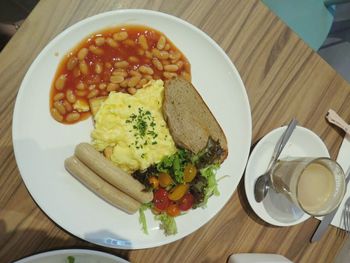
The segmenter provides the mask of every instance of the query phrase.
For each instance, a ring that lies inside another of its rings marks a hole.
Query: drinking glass
[[[307,157],[291,157],[280,160],[272,167],[270,175],[272,185],[276,192],[282,193],[288,197],[291,201],[305,212],[313,216],[321,216],[330,213],[339,206],[345,194],[345,177],[344,172],[340,165],[335,161],[326,157],[317,158]]]

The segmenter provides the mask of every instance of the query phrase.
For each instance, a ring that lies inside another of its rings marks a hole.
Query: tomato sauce
[[[52,117],[61,123],[72,124],[88,118],[91,114],[89,102],[95,98],[107,96],[111,91],[122,92],[133,94],[151,79],[159,79],[166,80],[177,76],[182,77],[190,81],[190,65],[187,59],[165,35],[154,29],[148,27],[131,25],[102,30],[85,39],[75,47],[61,60],[52,83],[50,95],[50,109]]]

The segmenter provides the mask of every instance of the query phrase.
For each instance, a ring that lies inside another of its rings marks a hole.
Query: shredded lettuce
[[[148,203],[146,204],[142,204],[140,208],[139,209],[139,222],[141,225],[142,231],[146,234],[148,234],[148,230],[146,218],[145,214],[145,210],[146,210],[152,207],[152,203]]]
[[[203,202],[199,205],[201,206],[205,206],[206,205],[209,198],[210,197],[213,195],[217,196],[221,194],[220,193],[217,186],[216,171],[219,169],[220,165],[218,164],[212,164],[200,170],[201,176],[205,177],[207,180],[207,184],[205,188],[204,189],[204,194],[205,194]]]
[[[165,213],[160,213],[159,215],[155,215],[155,219],[161,221],[160,228],[164,230],[165,235],[173,235],[177,233],[177,228],[176,223],[174,217],[172,217],[168,215]]]

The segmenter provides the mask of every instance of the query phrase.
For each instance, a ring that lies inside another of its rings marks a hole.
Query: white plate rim
[[[238,78],[240,85],[243,89],[243,93],[244,103],[249,110],[249,114],[246,115],[247,119],[248,131],[247,137],[249,138],[249,145],[251,145],[252,133],[252,127],[251,110],[247,94],[242,80],[236,68],[230,59],[220,46],[204,32],[188,22],[174,16],[157,11],[142,9],[121,9],[102,13],[84,19],[76,23],[64,30],[51,40],[34,60],[26,74],[22,82],[17,95],[13,116],[12,133],[15,157],[21,176],[24,171],[21,169],[20,160],[17,159],[18,153],[16,149],[16,124],[18,120],[18,116],[19,102],[22,96],[23,91],[22,87],[26,85],[31,73],[37,64],[44,55],[46,51],[50,49],[57,41],[65,36],[69,32],[78,28],[83,24],[91,22],[107,15],[122,13],[136,13],[141,14],[145,12],[157,16],[165,17],[190,28],[203,37],[218,51],[220,52],[226,63],[229,64],[232,71]],[[212,214],[208,220],[205,223],[201,224],[193,231],[165,242],[164,241],[154,242],[153,244],[141,246],[125,245],[108,245],[94,242],[74,233],[74,231],[64,228],[68,232],[78,237],[93,243],[104,246],[122,249],[140,249],[159,246],[173,242],[186,236],[197,230],[212,219],[221,209],[219,209],[216,213]],[[37,199],[30,190],[27,185],[28,182],[22,177],[28,191],[33,199],[49,218],[60,225],[62,224],[56,220],[42,208]],[[240,169],[240,173],[242,177],[248,160],[249,152],[250,147],[247,147],[244,152],[240,152],[245,157]],[[231,197],[237,188],[233,191]]]
[[[92,255],[96,256],[111,259],[116,261],[114,262],[123,263],[129,263],[129,261],[109,253],[101,251],[89,249],[59,249],[57,250],[52,250],[36,254],[23,258],[19,259],[13,263],[32,263],[34,259],[35,260],[42,259],[47,257],[56,256],[69,256],[74,255],[72,256],[83,255]]]

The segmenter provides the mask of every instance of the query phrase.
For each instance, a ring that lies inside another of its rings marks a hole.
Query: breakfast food
[[[85,39],[70,52],[61,62],[56,73],[51,87],[50,104],[51,115],[56,121],[67,124],[76,123],[89,117],[94,109],[89,101],[92,99],[106,96],[113,91],[134,94],[151,80],[160,79],[164,80],[179,76],[191,80],[190,65],[187,59],[163,33],[149,27],[132,25],[126,25],[99,31]]]
[[[147,168],[152,164],[160,162],[164,156],[172,154],[176,152],[176,147],[162,114],[162,109],[164,88],[162,80],[151,81],[134,95],[112,92],[101,106],[94,118],[95,122],[95,126],[92,135],[92,143],[97,150],[102,152],[109,146],[111,150],[110,160],[117,166],[126,172],[131,173],[137,170],[143,170]]]
[[[142,203],[147,203],[153,200],[153,193],[144,191],[145,187],[140,183],[125,172],[116,166],[110,161],[97,151],[91,145],[87,143],[81,143],[75,147],[75,156],[83,163],[104,180],[125,193],[129,196]]]
[[[228,153],[226,137],[217,121],[199,94],[190,82],[180,78],[175,78],[165,82],[165,92],[164,97],[163,112],[173,138],[176,144],[181,147],[189,150],[196,154],[205,148],[209,137],[216,141],[218,140],[224,151],[221,161],[222,161],[226,158]]]
[[[69,172],[91,190],[108,202],[128,213],[140,212],[140,220],[143,230],[147,233],[145,210],[150,208],[167,236],[177,233],[175,217],[198,207],[205,207],[210,196],[219,194],[216,177],[216,171],[227,156],[228,151],[226,138],[221,128],[201,97],[190,82],[191,78],[190,65],[186,58],[170,41],[165,35],[151,28],[140,26],[124,26],[101,31],[84,40],[65,57],[59,66],[51,88],[50,103],[51,116],[57,121],[66,124],[76,123],[92,115],[94,127],[91,133],[92,143],[81,143],[76,146],[74,155],[65,161],[65,167]]]
[[[141,205],[140,203],[121,191],[111,185],[98,176],[80,161],[77,157],[73,156],[65,160],[65,168],[76,178],[81,182],[88,188],[93,192],[111,204],[126,212],[130,214],[137,212]]]

